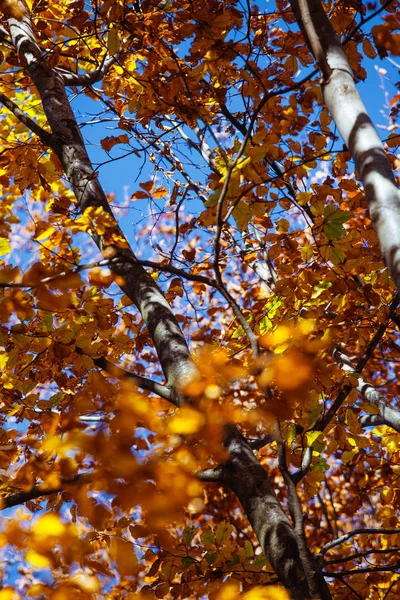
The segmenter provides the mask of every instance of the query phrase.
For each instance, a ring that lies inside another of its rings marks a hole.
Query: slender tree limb
[[[395,546],[395,547],[375,549],[372,549],[361,552],[358,552],[348,556],[344,557],[339,557],[335,559],[324,562],[324,566],[341,563],[347,562],[359,559],[359,558],[363,558],[372,554],[386,554],[394,552],[400,552],[400,546]]]
[[[199,479],[204,482],[222,482],[223,478],[223,466],[218,466],[218,467],[202,470],[198,475]]]
[[[258,450],[273,442],[276,439],[274,434],[266,434],[257,439],[246,439],[247,444],[249,445],[252,450]]]
[[[42,143],[47,146],[52,147],[54,140],[52,135],[41,127],[33,120],[28,116],[10,99],[4,94],[0,91],[0,101],[9,111],[13,113],[15,117],[31,131],[38,136]]]
[[[84,485],[89,483],[92,481],[93,475],[89,473],[75,475],[73,479],[63,480],[58,487],[47,488],[46,484],[41,484],[35,485],[30,491],[22,491],[0,499],[0,510],[2,510],[23,504],[29,501],[65,491],[69,486]]]
[[[324,545],[318,554],[323,556],[331,549],[342,544],[353,537],[357,535],[367,534],[370,535],[377,535],[384,534],[389,535],[396,534],[400,534],[400,528],[396,529],[384,528],[357,528]]]
[[[323,571],[323,575],[326,577],[338,577],[340,578],[344,576],[348,576],[356,574],[364,573],[383,572],[394,572],[398,573],[400,566],[400,561],[391,565],[385,565],[373,567],[372,566],[368,567],[355,569],[346,571],[342,571],[338,573],[332,573],[327,571]]]
[[[140,265],[152,268],[152,269],[173,274],[183,278],[189,281],[203,283],[208,286],[218,289],[218,284],[216,280],[210,277],[202,275],[192,274],[185,271],[170,264],[165,264],[153,261],[138,259],[135,258],[134,262]]]
[[[312,459],[312,447],[306,447],[305,449],[300,468],[292,476],[293,481],[296,485],[304,478],[308,471],[311,465]]]
[[[85,86],[92,85],[103,79],[106,76],[109,69],[117,60],[117,55],[113,56],[105,55],[104,59],[98,67],[94,71],[83,73],[75,73],[63,71],[59,71],[65,85],[68,86]]]
[[[151,392],[155,394],[177,406],[179,405],[171,389],[164,385],[152,380],[132,373],[110,362],[104,357],[95,358],[91,357],[95,365],[115,377],[129,379],[135,386]],[[85,353],[76,347],[76,351],[81,354],[85,354]]]

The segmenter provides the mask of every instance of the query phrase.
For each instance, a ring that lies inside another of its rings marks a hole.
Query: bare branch
[[[361,552],[358,552],[348,556],[342,557],[337,557],[336,559],[325,561],[324,566],[334,564],[342,563],[351,561],[368,556],[372,554],[387,554],[400,551],[400,546],[395,546],[395,547],[372,549]]]
[[[342,544],[353,537],[357,535],[367,534],[370,535],[376,535],[385,534],[389,535],[396,534],[400,534],[400,529],[374,528],[357,528],[326,544],[322,548],[319,553],[319,555],[324,555],[331,549],[337,546]]]
[[[95,365],[107,372],[113,377],[122,378],[127,378],[136,386],[151,392],[155,394],[177,406],[179,405],[175,398],[173,390],[164,385],[152,380],[132,373],[110,362],[104,357],[95,358],[91,357]],[[76,350],[79,354],[85,354],[81,349],[77,347]]]
[[[31,131],[38,136],[41,141],[47,146],[51,147],[54,143],[54,139],[52,135],[41,127],[21,110],[17,105],[4,94],[0,91],[0,101],[9,111],[13,113],[16,118]]]
[[[397,573],[400,568],[400,561],[391,565],[387,565],[372,567],[373,566],[368,567],[355,569],[346,571],[342,571],[338,573],[331,573],[323,570],[323,575],[326,577],[337,577],[342,578],[340,577],[346,576],[363,573],[382,572],[393,572],[393,571]]]
[[[93,475],[89,473],[75,475],[74,478],[67,480],[63,480],[58,487],[48,488],[45,483],[39,484],[35,486],[29,491],[22,491],[3,498],[0,501],[0,510],[13,507],[35,499],[36,499],[65,491],[69,486],[84,485],[89,483],[92,481]]]
[[[92,85],[103,79],[106,75],[109,69],[117,60],[117,55],[113,56],[105,55],[101,63],[98,68],[91,72],[81,73],[77,73],[67,72],[63,70],[58,70],[66,86],[85,86]]]

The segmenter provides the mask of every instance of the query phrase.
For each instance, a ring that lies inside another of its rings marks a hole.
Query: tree
[[[3,560],[18,564],[20,577],[6,564],[1,598],[167,598],[354,598],[397,598],[399,591],[399,458],[400,406],[396,398],[399,352],[399,191],[392,170],[398,168],[396,122],[400,93],[387,92],[385,140],[381,142],[354,85],[368,76],[363,62],[398,54],[398,1],[322,3],[318,0],[248,4],[217,1],[66,3],[2,0],[1,157],[1,268],[2,420],[0,451],[4,510],[24,506],[3,519]],[[100,184],[107,163],[126,184],[134,169],[134,191],[122,202]],[[95,166],[89,157],[100,131],[101,164]]]

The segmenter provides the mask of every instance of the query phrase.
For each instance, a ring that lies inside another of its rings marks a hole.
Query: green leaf
[[[117,54],[120,50],[121,47],[118,29],[116,27],[112,27],[109,32],[108,35],[108,43],[107,41],[108,49],[109,53],[113,56]]]
[[[267,565],[267,560],[264,553],[260,553],[262,554],[257,555],[254,561],[254,563],[257,567],[262,568]]]
[[[192,527],[193,528],[186,527],[183,531],[183,540],[186,546],[190,546],[191,542],[196,534],[197,532],[196,528]]]
[[[330,205],[324,208],[324,218],[325,220],[324,231],[329,240],[336,240],[340,238],[346,232],[342,224],[346,222],[351,218],[351,214],[343,211],[339,209],[332,205]]]
[[[248,540],[246,540],[244,546],[244,556],[246,557],[250,557],[254,556],[254,550],[252,545],[250,541]]]
[[[7,254],[11,251],[11,246],[9,240],[6,238],[0,237],[0,256]]]
[[[344,262],[345,258],[343,251],[338,248],[334,246],[333,246],[331,247],[330,248],[330,258],[333,264],[336,266],[339,264]]]
[[[203,532],[200,537],[202,542],[205,546],[209,545],[214,544],[214,535],[212,531],[211,530],[207,530]]]
[[[189,556],[185,556],[183,557],[182,558],[182,567],[185,569],[189,568],[194,562],[195,562],[193,558]]]
[[[213,564],[217,559],[218,557],[218,553],[214,552],[213,553],[209,552],[207,552],[204,557],[206,561],[209,565]]]
[[[258,329],[259,335],[263,335],[273,330],[273,326],[272,322],[269,318],[268,316],[264,316],[260,321],[258,324]]]
[[[307,442],[308,447],[311,447],[321,434],[321,432],[319,431],[308,431],[310,432],[306,432],[306,436]]]
[[[203,204],[208,208],[210,208],[216,206],[218,202],[220,195],[220,190],[210,194],[208,200]]]
[[[221,522],[218,526],[215,534],[215,538],[218,545],[223,545],[229,538],[233,529],[231,525],[226,522]]]

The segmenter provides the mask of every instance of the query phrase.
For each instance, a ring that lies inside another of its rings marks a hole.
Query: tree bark
[[[115,225],[103,235],[98,234],[94,223],[91,235],[96,244],[101,251],[111,247],[114,255],[109,265],[113,274],[122,278],[121,288],[138,308],[153,340],[168,386],[175,391],[176,397],[179,401],[178,389],[193,377],[196,371],[184,337],[171,308],[153,279],[143,267],[136,263],[136,257],[114,217],[103,189],[91,164],[80,130],[68,101],[62,76],[54,69],[49,66],[36,42],[29,17],[25,15],[21,21],[10,17],[9,24],[12,41],[19,55],[26,66],[26,70],[37,89],[52,133],[52,148],[59,158],[72,189],[78,201],[82,213],[89,207],[101,208],[113,218]]]
[[[400,291],[400,191],[396,184],[391,166],[382,143],[356,87],[353,74],[343,47],[325,12],[320,0],[291,0],[291,6],[308,45],[318,64],[322,75],[322,90],[325,103],[339,131],[355,162],[356,170],[363,184],[373,225],[377,233],[383,256],[395,283],[397,290]]]
[[[325,600],[331,600],[331,595],[323,577],[316,565],[314,559],[306,549],[307,557],[303,556],[295,531],[284,511],[275,493],[267,473],[260,464],[247,442],[234,427],[229,427],[225,442],[230,458],[223,467],[220,480],[236,494],[269,561],[282,583],[289,589],[294,600],[304,600],[310,598]]]

